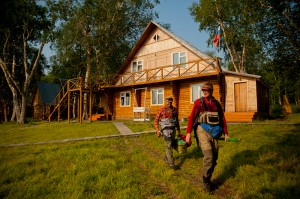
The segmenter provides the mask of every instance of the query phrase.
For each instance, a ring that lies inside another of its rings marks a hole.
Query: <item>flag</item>
[[[218,46],[220,37],[220,31],[221,33],[220,27],[219,25],[216,33],[216,34],[214,38],[214,42],[213,40],[215,46]]]

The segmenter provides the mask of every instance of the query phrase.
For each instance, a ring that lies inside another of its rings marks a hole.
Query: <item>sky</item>
[[[203,52],[208,51],[214,51],[217,55],[217,48],[213,46],[208,47],[206,42],[209,38],[208,32],[200,32],[198,28],[199,28],[199,23],[196,23],[190,13],[188,8],[192,5],[193,2],[200,2],[197,0],[160,0],[160,4],[157,5],[155,9],[158,12],[159,18],[154,21],[161,22],[170,24],[171,32],[183,39],[187,41],[194,46]],[[48,43],[43,50],[44,54],[48,57],[53,54],[50,50]]]
[[[190,14],[189,8],[193,2],[199,3],[199,0],[160,0],[160,4],[156,8],[155,10],[158,11],[159,17],[156,21],[157,22],[169,23],[171,27],[171,32],[192,44],[192,45],[196,47],[203,52],[208,51],[213,51],[217,52],[217,48],[212,46],[208,47],[206,42],[210,38],[207,32],[199,32],[199,23],[196,23],[193,18]]]

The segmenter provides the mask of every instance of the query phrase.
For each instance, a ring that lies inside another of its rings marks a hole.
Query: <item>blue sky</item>
[[[215,51],[217,54],[217,48],[212,46],[208,47],[206,42],[209,38],[208,32],[200,32],[198,28],[200,23],[196,23],[190,13],[188,8],[192,5],[193,2],[199,3],[199,0],[160,0],[160,4],[156,7],[156,11],[158,11],[159,15],[159,19],[156,19],[156,22],[160,22],[169,23],[171,26],[171,31],[178,36],[187,41],[196,47],[203,52],[208,51]]]
[[[203,52],[208,51],[214,51],[217,55],[217,48],[212,46],[208,47],[206,42],[209,37],[208,33],[202,31],[201,33],[198,29],[199,25],[200,24],[195,22],[189,12],[189,8],[193,2],[198,2],[198,0],[160,0],[160,4],[154,9],[158,12],[159,18],[155,20],[158,22],[169,23],[171,26],[171,31],[178,36],[187,41],[197,48]],[[43,52],[45,53],[46,57],[48,57],[52,54],[49,48],[49,45],[46,45]]]

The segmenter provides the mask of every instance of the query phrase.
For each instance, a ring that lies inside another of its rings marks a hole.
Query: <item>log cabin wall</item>
[[[152,118],[155,116],[159,108],[165,105],[165,98],[168,96],[172,96],[174,100],[173,104],[178,110],[179,115],[179,119],[186,119],[188,118],[193,107],[193,104],[191,94],[191,85],[201,84],[200,85],[209,80],[213,84],[214,90],[213,96],[220,101],[221,95],[223,94],[219,93],[220,88],[219,81],[217,77],[211,78],[199,78],[180,81],[167,82],[155,84],[148,85],[147,89],[146,98],[146,104],[145,106],[150,108],[150,113]],[[115,109],[113,111],[114,119],[132,119],[133,115],[134,99],[134,89],[139,87],[132,88],[131,86],[127,88],[120,89],[117,91],[115,91],[113,100]],[[163,104],[152,104],[152,89],[163,88]],[[121,92],[130,92],[130,104],[127,106],[121,106],[120,98]],[[145,90],[139,90],[139,94],[138,99],[139,97],[142,106],[143,106],[145,97]]]
[[[178,92],[178,89],[173,89],[174,85],[175,84],[170,82],[166,82],[164,83],[154,84],[143,86],[129,87],[116,90],[113,95],[114,97],[113,101],[115,109],[113,111],[113,119],[132,119],[133,117],[134,97],[134,89],[138,89],[147,87],[147,91],[143,90],[139,90],[138,98],[140,99],[140,106],[145,106],[150,108],[150,114],[152,118],[156,115],[159,108],[165,105],[165,98],[168,96],[172,96],[174,99],[173,103],[174,105],[178,103],[178,99],[174,94],[176,95],[176,92]],[[163,90],[163,104],[152,104],[152,90],[155,89],[159,89],[162,88]],[[129,92],[130,94],[130,104],[127,106],[122,106],[121,107],[120,96],[122,92]],[[146,93],[146,104],[144,104],[145,100],[145,91]]]

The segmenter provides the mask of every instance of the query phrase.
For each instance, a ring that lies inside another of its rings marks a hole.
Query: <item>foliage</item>
[[[249,72],[263,76],[268,85],[272,85],[271,90],[271,102],[281,104],[281,99],[283,95],[287,95],[291,103],[297,103],[298,98],[295,95],[296,89],[295,82],[299,80],[300,62],[300,2],[298,1],[255,0],[246,1],[228,0],[224,1],[218,0],[206,0],[195,3],[191,6],[190,11],[196,22],[200,22],[198,29],[208,31],[212,37],[207,42],[211,44],[218,25],[222,28],[221,48],[224,50],[227,61],[230,59],[228,69],[238,72]]]
[[[213,178],[217,188],[214,193],[210,195],[201,189],[202,154],[198,150],[195,143],[189,148],[187,154],[181,155],[174,153],[175,161],[182,169],[174,171],[168,168],[163,159],[165,149],[162,139],[159,139],[153,134],[127,138],[100,139],[80,142],[10,147],[0,147],[1,174],[0,181],[0,198],[121,198],[267,198],[298,198],[300,193],[298,188],[299,176],[299,147],[298,149],[300,114],[291,114],[287,120],[277,121],[267,121],[250,124],[241,124],[229,125],[229,132],[231,136],[241,138],[241,142],[234,143],[219,141],[220,151],[218,162]],[[37,135],[43,136],[43,130],[48,127],[54,132],[59,125],[64,128],[66,133],[74,130],[72,124],[53,124],[35,123],[30,129],[35,128]],[[5,127],[7,134],[3,134],[2,127],[0,131],[2,139],[16,133],[18,129],[11,129]],[[99,135],[108,127],[102,126]],[[81,124],[88,129],[91,124]],[[109,123],[95,123],[100,124],[109,125]]]
[[[150,20],[154,18],[156,14],[153,11],[154,5],[158,1],[138,0],[121,0],[117,1],[101,0],[91,0],[75,1],[71,4],[65,0],[60,0],[52,4],[54,15],[58,18],[59,22],[54,46],[57,50],[57,55],[52,58],[53,66],[52,73],[59,77],[72,78],[85,75],[87,77],[91,72],[91,79],[99,79],[99,77],[107,78],[110,75],[115,73],[120,67],[143,30]]]
[[[200,1],[199,4],[195,3],[190,8],[191,13],[195,20],[200,23],[199,26],[199,30],[204,30],[209,32],[213,36],[209,39],[211,42],[219,24],[221,27],[223,39],[221,43],[221,47],[224,51],[227,59],[230,58],[235,70],[235,71],[244,73],[248,69],[255,64],[254,60],[259,59],[260,46],[253,32],[255,28],[255,19],[260,16],[257,8],[259,4],[256,0],[246,1],[238,1],[232,0],[226,1],[216,0],[218,1],[209,0],[207,1]],[[256,11],[258,15],[253,15]],[[255,54],[251,52],[256,52]]]
[[[0,66],[2,70],[8,86],[12,93],[12,100],[14,105],[14,109],[18,123],[24,123],[26,115],[26,106],[31,96],[32,90],[29,89],[34,79],[38,79],[41,74],[42,69],[47,66],[44,58],[41,53],[51,31],[51,22],[48,16],[48,11],[46,7],[37,3],[35,0],[16,0],[14,1],[1,1],[0,34],[0,43],[1,49],[0,62]]]

